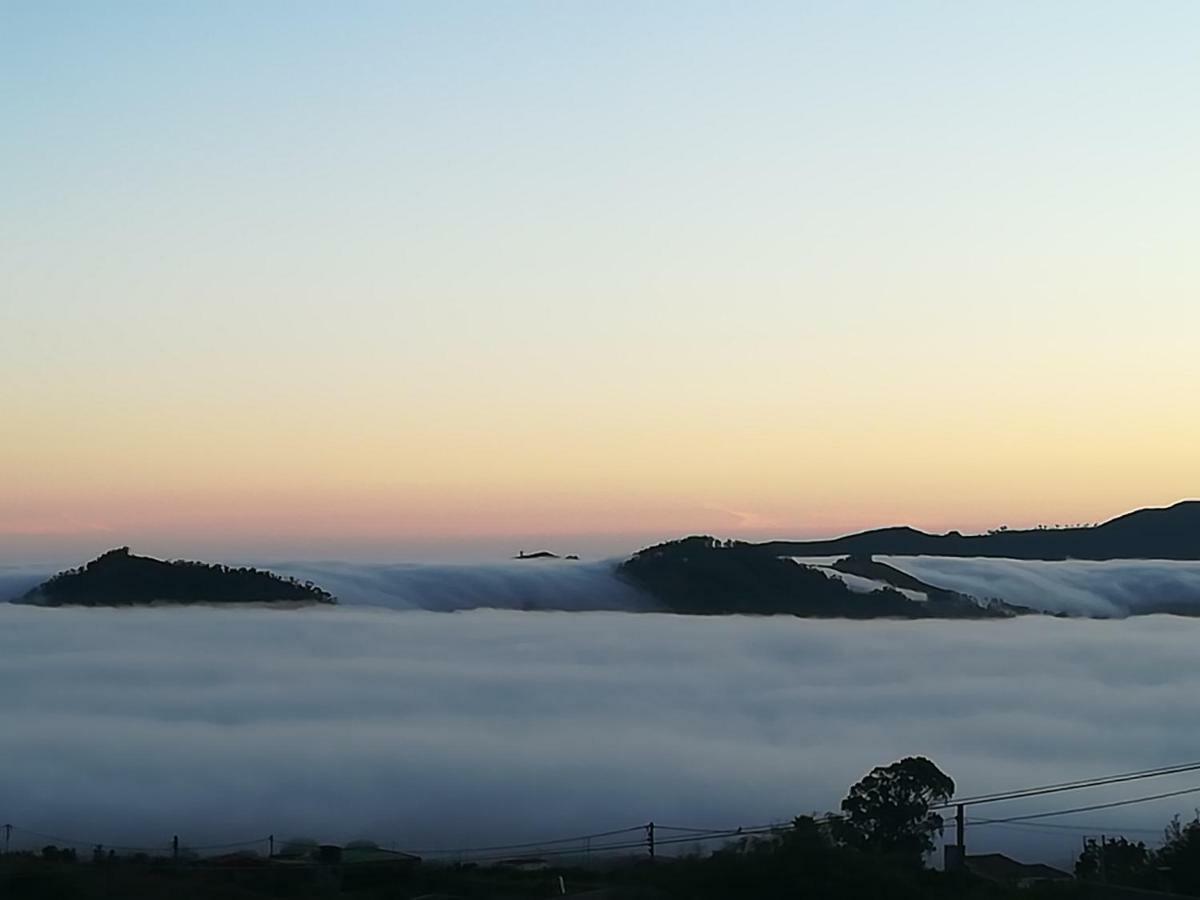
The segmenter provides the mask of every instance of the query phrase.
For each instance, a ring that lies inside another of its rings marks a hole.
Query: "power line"
[[[1158,794],[1067,809],[1016,816],[999,819],[985,819],[980,821],[989,824],[1003,824],[1021,822],[1051,817],[1126,806],[1200,792],[1200,786]]]
[[[103,846],[107,849],[140,852],[165,851],[169,846],[168,842],[155,846],[138,846],[118,845],[88,840],[82,840],[47,834],[13,825],[11,830],[44,840],[51,841],[68,846],[91,847]]]
[[[1190,772],[1200,771],[1200,761],[1182,764],[1075,781],[1058,783],[1035,787],[955,799],[930,807],[932,809],[946,809],[961,805],[977,805],[1102,786]]]
[[[194,845],[184,844],[181,849],[189,851],[224,849],[230,849],[239,847],[252,846],[268,843],[270,836],[263,836],[251,840],[218,844],[200,845]]]
[[[997,820],[972,818],[967,820],[967,824],[982,827],[993,827],[1036,830],[1045,832],[1060,831],[1089,834],[1093,833],[1120,834],[1126,833],[1135,834],[1150,834],[1161,835],[1165,829],[1157,829],[1108,825],[1081,824],[1073,825],[1064,823],[1042,822],[1033,823],[1019,822],[1008,822]]]
[[[779,830],[784,830],[779,826],[771,826],[755,829],[739,829],[719,834],[711,834],[706,837],[699,837],[694,835],[669,838],[660,840],[656,843],[662,845],[667,844],[694,843],[698,841],[720,838],[730,838],[772,833]]]
[[[666,826],[654,825],[662,832],[683,832],[700,836],[708,834],[736,834],[743,833],[748,834],[772,828],[786,828],[791,827],[791,821],[786,822],[772,822],[765,824],[756,824],[756,826],[739,826],[732,828],[691,828],[687,826]],[[814,822],[825,822],[837,816],[830,815],[819,818],[815,818]]]
[[[407,851],[418,855],[443,856],[508,853],[512,851],[535,850],[541,855],[558,855],[589,851],[602,852],[645,847],[645,841],[639,837],[592,845],[590,841],[619,837],[645,831],[648,825],[635,825],[624,828],[545,840],[473,847],[437,848]],[[1137,771],[954,799],[931,806],[930,810],[942,810],[960,806],[1001,802],[1199,771],[1200,761]],[[656,839],[656,845],[691,843],[769,833],[790,827],[776,822],[761,825],[732,827],[723,829],[657,825],[658,830],[678,834]],[[971,819],[972,824],[993,826],[1017,825],[1033,820],[1097,810],[1114,808],[1200,792],[1200,786],[1118,801],[996,819]],[[168,844],[149,847],[104,844],[100,842],[61,837],[14,826],[11,830],[69,846],[104,846],[112,850],[154,852],[168,850]],[[213,850],[252,846],[269,841],[269,836],[245,841],[193,846],[191,850]],[[813,819],[814,824],[823,824],[838,818],[837,813]],[[1082,827],[1046,823],[1046,827],[1078,830]],[[1110,829],[1116,831],[1150,831],[1146,829]],[[566,847],[562,845],[582,845],[586,842],[588,847]],[[490,858],[476,856],[477,861]]]
[[[139,852],[149,852],[164,851],[170,848],[170,842],[152,846],[138,846],[111,844],[101,841],[85,840],[43,833],[14,825],[11,830],[44,840],[51,841],[68,846],[89,847],[101,846],[106,849]],[[203,850],[232,849],[239,847],[252,846],[268,842],[268,835],[244,841],[202,845],[184,845],[183,849],[190,851]]]
[[[547,840],[500,845],[475,847],[442,848],[413,850],[408,852],[426,855],[448,855],[480,853],[503,850],[514,850],[546,847],[569,843],[578,843],[599,838],[610,837],[644,830],[645,825],[637,825],[621,829]]]
[[[547,841],[495,846],[488,848],[474,848],[474,853],[502,850],[536,850],[541,857],[645,848],[647,844],[645,838],[631,839],[598,845],[562,847],[557,845],[568,843],[577,845],[588,839],[617,836],[645,830],[648,825],[640,825],[625,829]],[[717,839],[765,834],[788,827],[773,823],[768,825],[748,826],[739,826],[723,830],[715,829],[696,829],[679,826],[655,826],[656,830],[685,831],[689,833],[679,836],[655,839],[656,846],[692,843]],[[416,854],[434,855],[466,853],[473,851],[459,850],[424,851],[420,850],[406,851]],[[475,862],[504,858],[508,854],[473,856]],[[559,849],[542,850],[542,847],[555,847]]]

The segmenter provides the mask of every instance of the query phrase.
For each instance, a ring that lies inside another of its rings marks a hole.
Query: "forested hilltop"
[[[59,573],[21,597],[17,602],[48,606],[123,606],[152,604],[335,603],[335,598],[328,592],[310,582],[302,582],[250,567],[237,568],[191,561],[166,561],[132,554],[127,546],[106,552],[82,567]]]
[[[997,602],[980,603],[964,595],[946,591],[931,592],[927,601],[914,600],[890,586],[867,593],[853,592],[844,581],[816,569],[778,556],[756,545],[698,535],[641,550],[617,568],[618,575],[647,592],[670,612],[690,614],[785,614],[805,617],[870,618],[1005,618],[1029,611]]]

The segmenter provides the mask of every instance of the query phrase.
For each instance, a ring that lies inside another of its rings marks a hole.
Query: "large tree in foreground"
[[[948,801],[955,792],[954,782],[925,757],[909,757],[887,766],[876,767],[853,786],[841,804],[842,815],[837,825],[838,836],[847,844],[864,850],[907,857],[919,865],[924,854],[934,849],[934,837],[942,832],[943,818],[930,808]]]

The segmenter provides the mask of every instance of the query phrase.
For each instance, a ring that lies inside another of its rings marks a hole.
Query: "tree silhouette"
[[[1152,863],[1152,855],[1143,842],[1133,843],[1122,837],[1099,841],[1088,838],[1075,866],[1075,875],[1082,880],[1098,880],[1126,886],[1147,888],[1155,886],[1156,871]]]
[[[1200,815],[1183,825],[1176,816],[1166,830],[1164,845],[1157,852],[1155,861],[1158,867],[1166,872],[1172,890],[1181,893],[1200,896]]]
[[[955,791],[954,782],[925,757],[909,757],[887,766],[876,767],[851,788],[841,805],[843,815],[838,823],[839,837],[847,844],[864,850],[902,857],[919,866],[924,854],[934,849],[934,836],[942,832],[943,818],[931,810],[931,806],[948,801]]]

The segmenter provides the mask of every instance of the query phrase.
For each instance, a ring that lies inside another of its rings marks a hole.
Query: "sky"
[[[899,521],[937,530],[1093,520],[1198,495],[1197,480],[1200,302],[1200,152],[1196,3],[540,3],[2,2],[0,16],[0,559],[66,559],[126,542],[145,552],[329,559],[487,558],[538,545],[599,556],[694,531],[744,537],[826,535]]]
[[[16,849],[41,848],[50,834],[77,843],[162,848],[177,834],[185,847],[245,841],[265,853],[265,835],[336,843],[363,838],[416,851],[537,841],[640,825],[731,829],[836,809],[846,790],[871,768],[910,755],[925,755],[954,780],[960,797],[1185,763],[1197,757],[1197,620],[1156,616],[1107,622],[1032,617],[996,622],[918,622],[487,611],[453,614],[344,607],[290,611],[209,609],[51,610],[0,604],[0,684],[25,686],[0,693],[0,791]],[[1195,773],[968,809],[969,821],[1051,812],[1190,789],[1189,795],[1017,825],[967,825],[967,844],[973,854],[996,851],[1070,867],[1084,835],[1120,834],[1155,845],[1173,816],[1192,819],[1198,790]]]

